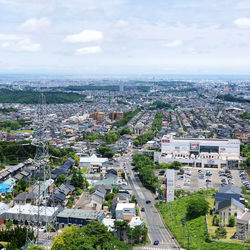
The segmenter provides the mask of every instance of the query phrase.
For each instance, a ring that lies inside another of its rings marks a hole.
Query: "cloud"
[[[126,27],[130,24],[126,21],[124,20],[119,20],[115,23],[115,27],[119,28]]]
[[[0,41],[5,41],[12,40],[10,41],[18,40],[21,38],[17,35],[13,34],[0,34]]]
[[[97,54],[102,52],[102,50],[100,46],[89,46],[91,47],[86,47],[77,49],[75,53],[75,55],[80,55],[93,54]]]
[[[79,33],[71,35],[69,35],[63,40],[66,42],[72,43],[89,42],[101,41],[103,39],[103,35],[102,32],[95,30],[90,30],[86,29]]]
[[[32,18],[27,20],[17,28],[19,31],[28,32],[35,32],[40,30],[45,27],[49,26],[51,23],[50,19],[46,17],[43,17],[39,19],[35,18]]]
[[[2,43],[1,46],[4,49],[6,49],[10,51],[21,52],[36,52],[40,51],[40,44],[36,43],[34,43],[29,39],[21,39],[23,40],[15,41],[10,41]]]
[[[250,19],[245,17],[241,17],[243,18],[239,18],[233,21],[234,24],[240,28],[250,28]]]
[[[182,45],[182,40],[176,40],[166,43],[162,44],[163,47],[178,47]]]

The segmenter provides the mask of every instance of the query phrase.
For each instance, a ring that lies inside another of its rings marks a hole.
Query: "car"
[[[212,181],[208,179],[206,181],[207,183]]]
[[[152,202],[150,200],[146,200],[146,204],[150,204]]]
[[[145,208],[143,206],[141,209],[142,212],[145,212]]]
[[[159,240],[155,240],[153,244],[155,245],[159,245]]]

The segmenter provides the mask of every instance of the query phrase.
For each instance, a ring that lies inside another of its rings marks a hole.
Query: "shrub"
[[[219,239],[225,239],[227,234],[227,232],[225,228],[224,227],[220,227],[215,230],[216,238]]]
[[[229,222],[228,226],[230,227],[234,227],[235,225],[235,218],[236,217],[232,216],[229,218]]]

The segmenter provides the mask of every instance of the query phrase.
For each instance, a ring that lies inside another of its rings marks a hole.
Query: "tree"
[[[121,249],[121,250],[132,249],[124,243],[119,241],[115,236],[114,238],[110,232],[109,232],[107,228],[103,223],[95,221],[90,221],[90,223],[84,227],[80,228],[73,226],[62,229],[63,233],[56,236],[54,241],[52,244],[52,250],[58,250],[62,249],[67,250],[74,250],[76,249],[83,250],[110,249],[110,250]]]
[[[115,153],[116,152],[113,152],[111,148],[104,146],[105,147],[100,147],[97,152],[102,155],[102,157],[112,158]]]
[[[63,175],[59,175],[57,179],[57,185],[60,185],[64,183],[66,179],[66,176],[62,174]]]
[[[209,207],[209,203],[205,200],[204,196],[200,195],[194,195],[193,197],[192,195],[188,201],[187,208],[187,218],[190,219],[196,218],[200,216],[205,215],[208,211]]]
[[[228,223],[229,227],[234,227],[235,225],[235,217],[233,216],[232,215],[229,219],[229,225]]]
[[[13,223],[12,221],[7,221],[5,224],[6,229],[8,230],[12,227]]]
[[[124,235],[124,232],[128,232],[129,228],[128,222],[127,221],[123,221],[115,220],[114,223],[114,228],[117,232],[118,237],[121,241],[122,239],[122,231]]]
[[[215,230],[215,234],[217,239],[225,239],[227,234],[227,232],[225,228],[224,227],[220,227]]]

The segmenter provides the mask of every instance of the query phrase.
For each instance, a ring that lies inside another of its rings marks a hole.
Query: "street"
[[[142,206],[145,210],[144,212],[141,212],[143,218],[145,219],[148,230],[148,235],[151,242],[150,245],[151,246],[137,247],[133,249],[179,249],[179,245],[173,237],[170,231],[166,228],[163,220],[160,214],[154,205],[155,203],[155,198],[151,191],[144,188],[140,180],[132,170],[131,161],[131,155],[122,158],[122,161],[126,163],[122,164],[125,165],[125,170],[127,174],[128,178],[128,182],[131,187],[141,210]],[[158,246],[153,245],[155,240],[160,241]],[[146,205],[146,200],[150,200],[152,202]]]

